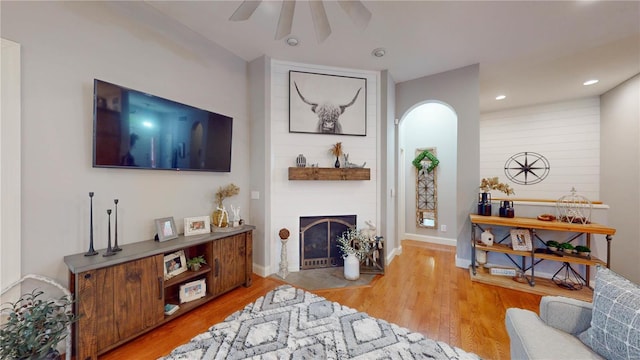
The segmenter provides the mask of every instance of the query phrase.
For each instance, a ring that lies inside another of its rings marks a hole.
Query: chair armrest
[[[542,296],[540,304],[540,317],[547,325],[574,335],[578,335],[590,327],[592,312],[592,303],[574,299],[558,296]]]

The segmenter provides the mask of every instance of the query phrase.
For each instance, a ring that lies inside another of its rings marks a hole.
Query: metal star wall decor
[[[515,183],[523,185],[530,185],[538,183],[544,180],[548,176],[550,169],[549,161],[543,155],[533,152],[521,152],[510,157],[506,162],[504,168],[505,174],[509,179]]]

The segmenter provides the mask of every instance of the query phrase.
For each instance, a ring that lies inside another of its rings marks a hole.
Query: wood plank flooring
[[[312,292],[336,302],[421,333],[427,337],[445,342],[477,354],[485,359],[509,359],[509,341],[504,325],[504,317],[507,307],[518,307],[537,311],[541,296],[470,281],[469,270],[455,267],[455,248],[452,247],[404,240],[403,251],[387,268],[385,275],[375,280],[370,287],[363,287],[343,289],[317,290]],[[239,288],[132,341],[101,356],[100,360],[123,359],[154,359],[167,354],[174,348],[188,341],[194,336],[205,331],[212,325],[222,321],[228,316],[283,283],[277,280],[255,276],[250,288]]]

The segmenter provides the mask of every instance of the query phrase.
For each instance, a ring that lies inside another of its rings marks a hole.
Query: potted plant
[[[566,242],[564,243],[559,244],[559,249],[566,253],[573,253],[574,249],[574,246],[571,244]]]
[[[575,251],[581,256],[589,256],[591,251],[589,247],[581,245],[577,245],[576,247],[575,245]]]
[[[187,260],[187,267],[193,271],[198,271],[204,263],[205,265],[206,263],[206,259],[205,261],[203,254],[199,256],[193,257]]]
[[[5,359],[60,359],[60,355],[56,349],[57,344],[69,335],[69,326],[79,318],[72,313],[72,298],[64,296],[59,299],[44,300],[38,297],[44,292],[36,289],[30,293],[24,294],[14,303],[6,303],[1,310],[3,315],[8,314],[0,328],[0,338],[2,338],[2,345],[0,349],[0,358]]]
[[[357,280],[359,277],[359,270],[360,262],[364,260],[369,249],[369,243],[367,238],[357,229],[349,229],[337,238],[337,245],[340,251],[342,252],[344,260],[344,275],[347,280]]]
[[[556,241],[550,240],[546,242],[546,244],[547,248],[552,251],[557,251],[559,246],[559,243]]]

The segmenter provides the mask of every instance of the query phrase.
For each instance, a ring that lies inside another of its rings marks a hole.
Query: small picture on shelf
[[[155,219],[155,226],[157,235],[156,236],[156,240],[161,242],[173,239],[178,238],[178,235],[173,217],[167,217],[165,218]]]
[[[511,242],[513,250],[526,251],[532,251],[532,244],[531,237],[530,233],[528,229],[510,229]]]
[[[176,312],[180,308],[179,305],[175,304],[166,304],[164,308],[164,312],[167,316],[171,315]]]
[[[187,236],[202,234],[206,234],[210,232],[210,216],[201,216],[199,217],[192,217],[184,219],[184,235]]]
[[[183,249],[178,251],[164,256],[164,278],[167,279],[171,278],[186,271],[187,269],[186,259],[185,254]]]
[[[206,283],[204,279],[198,280],[186,283],[180,286],[180,294],[179,292],[180,303],[183,303],[195,300],[204,297],[206,293]]]

